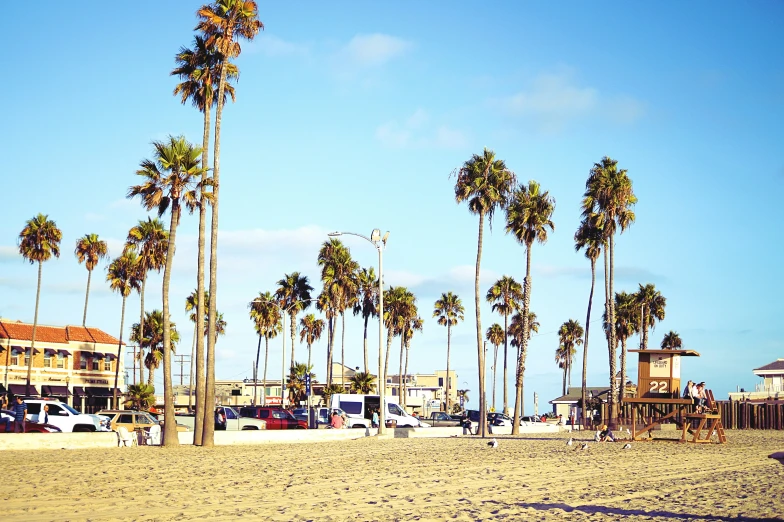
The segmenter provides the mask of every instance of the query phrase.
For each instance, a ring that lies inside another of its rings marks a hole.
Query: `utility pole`
[[[186,355],[174,355],[179,360],[175,364],[179,363],[180,367],[180,375],[179,373],[180,381],[180,386],[184,385],[183,381],[184,375],[184,367],[185,363],[190,361],[190,356]]]

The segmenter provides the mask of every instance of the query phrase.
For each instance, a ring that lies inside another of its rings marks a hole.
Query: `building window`
[[[440,377],[438,379],[438,383],[439,387],[443,387],[444,385],[444,378]]]
[[[25,352],[24,361],[24,365],[25,367],[29,367],[30,361],[30,351],[29,349]]]
[[[43,363],[44,368],[51,368],[52,364],[51,363],[51,353],[47,351],[45,351],[44,356],[44,365]]]
[[[87,369],[87,363],[88,359],[85,354],[82,354],[80,357],[80,369],[85,370]]]
[[[62,353],[58,353],[57,355],[56,362],[56,367],[60,369],[64,368],[65,366],[65,357]]]
[[[107,356],[104,360],[104,371],[110,371],[112,370],[111,359],[108,357]]]
[[[19,352],[15,350],[12,350],[10,360],[10,365],[16,366],[19,365]]]
[[[100,360],[96,358],[93,358],[92,360],[92,364],[91,369],[95,371],[98,371],[100,368]]]

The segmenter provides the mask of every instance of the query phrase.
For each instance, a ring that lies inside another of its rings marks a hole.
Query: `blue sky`
[[[784,37],[780,29],[784,5],[772,2],[613,3],[397,2],[384,5],[349,2],[260,3],[260,17],[266,28],[253,43],[243,43],[236,103],[225,107],[222,132],[219,305],[228,323],[228,334],[218,344],[217,378],[250,378],[256,343],[246,303],[291,271],[303,271],[320,289],[316,255],[330,230],[369,233],[374,227],[391,232],[384,259],[386,281],[415,292],[426,327],[412,342],[410,370],[423,373],[445,368],[446,330],[431,319],[433,304],[443,291],[458,292],[466,307],[466,320],[453,331],[452,362],[462,386],[477,391],[473,282],[478,220],[454,200],[452,171],[484,147],[492,148],[522,180],[536,179],[556,199],[555,230],[546,244],[533,247],[532,306],[542,325],[530,344],[525,383],[527,411],[533,412],[533,392],[540,396],[539,412],[560,392],[561,374],[554,361],[558,326],[572,317],[585,324],[591,265],[572,245],[585,180],[592,164],[608,154],[630,173],[638,199],[636,223],[616,241],[616,290],[634,291],[640,283],[653,283],[667,299],[666,317],[650,335],[653,347],[672,329],[703,357],[684,362],[684,377],[707,381],[718,398],[759,381],[750,371],[783,356],[780,256],[784,227],[779,203],[784,182],[781,142],[784,117]],[[201,114],[172,96],[174,53],[192,42],[197,2],[116,4],[109,10],[78,10],[52,2],[33,24],[7,24],[0,39],[9,52],[5,66],[16,82],[6,81],[4,201],[0,232],[0,317],[33,320],[36,270],[17,255],[16,238],[27,220],[42,211],[63,229],[62,256],[44,265],[39,323],[80,324],[87,272],[72,254],[77,237],[97,232],[117,256],[129,228],[147,216],[139,204],[124,197],[140,161],[153,155],[150,142],[177,133],[201,144]],[[184,338],[177,353],[190,353],[192,332],[181,304],[195,286],[196,216],[184,216],[179,232],[172,288],[172,314]],[[526,251],[504,232],[502,213],[491,231],[486,228],[481,281],[482,293],[504,273],[523,281]],[[87,322],[117,336],[122,299],[108,292],[103,265],[94,276]],[[595,321],[589,345],[589,385],[607,383],[607,348]],[[347,365],[361,365],[362,322],[347,317]],[[359,238],[344,238],[354,257],[364,267],[377,264],[376,250]],[[317,376],[324,377],[326,341],[313,346]],[[158,276],[148,284],[147,307],[160,307]],[[270,375],[280,374],[279,337],[271,346]],[[129,298],[126,325],[138,321],[138,296]],[[482,305],[482,330],[503,319]],[[13,4],[6,21],[30,16],[25,6]],[[601,317],[601,271],[592,317]],[[628,367],[636,379],[636,357]]]

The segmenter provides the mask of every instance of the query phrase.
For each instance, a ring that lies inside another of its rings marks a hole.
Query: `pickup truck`
[[[461,421],[444,412],[432,412],[426,420],[433,427],[458,427],[461,425]]]
[[[24,402],[27,404],[27,420],[34,421],[39,421],[39,416],[43,405],[48,405],[49,423],[59,428],[63,432],[84,432],[111,431],[108,418],[103,416],[92,414],[83,414],[66,404],[59,401],[47,399],[28,399]]]

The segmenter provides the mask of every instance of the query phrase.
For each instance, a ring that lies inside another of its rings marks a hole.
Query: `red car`
[[[284,409],[279,406],[248,406],[240,408],[240,416],[254,418],[262,419],[266,421],[266,430],[295,429],[307,429],[307,422],[303,420],[299,420],[289,411]]]
[[[0,433],[14,433],[15,428],[14,413],[9,410],[0,410]],[[36,422],[28,421],[25,424],[25,433],[58,433],[62,431],[57,427],[50,424],[40,424]]]

